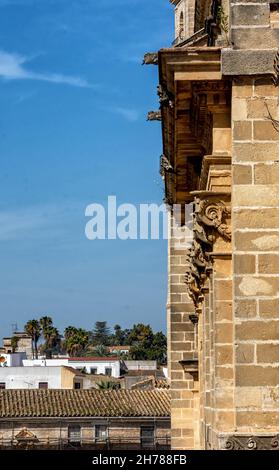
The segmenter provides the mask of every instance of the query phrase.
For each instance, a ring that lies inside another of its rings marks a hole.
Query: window
[[[73,444],[74,445],[80,445],[81,441],[81,427],[78,425],[70,425],[68,428],[68,437],[69,443]]]
[[[97,368],[90,368],[90,372],[92,375],[96,375],[97,373]]]
[[[140,433],[141,439],[141,447],[144,448],[154,448],[154,426],[141,426],[141,435]]]
[[[38,387],[40,389],[48,389],[48,382],[39,382]]]
[[[74,389],[77,390],[82,388],[81,385],[81,383],[79,382],[75,382],[74,385]]]
[[[95,425],[95,438],[99,440],[106,440],[108,436],[108,430],[107,425]]]
[[[105,368],[105,375],[110,376],[112,375],[112,368],[108,367],[110,368]]]
[[[179,39],[183,40],[185,35],[184,26],[184,15],[182,11],[181,10],[179,21]]]
[[[3,389],[1,390],[6,389],[6,385],[5,382],[0,382],[0,389]]]

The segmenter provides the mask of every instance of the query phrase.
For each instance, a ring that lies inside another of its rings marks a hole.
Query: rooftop
[[[95,389],[91,390],[19,390],[0,390],[0,418],[5,418],[66,417],[170,417],[170,396],[169,391],[164,389],[158,390],[118,390],[104,391]]]
[[[119,361],[119,357],[112,356],[108,356],[106,357],[70,357],[67,359],[71,362],[101,362],[105,361],[106,362],[110,362]]]

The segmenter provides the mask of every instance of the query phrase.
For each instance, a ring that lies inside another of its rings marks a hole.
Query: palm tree
[[[31,320],[29,320],[24,327],[25,332],[32,338],[32,355],[34,360],[34,356],[37,360],[38,356],[38,347],[37,347],[39,339],[41,335],[41,327],[39,321],[35,319]]]
[[[65,330],[64,334],[65,340],[65,346],[68,354],[73,357],[79,356],[86,348],[88,345],[89,339],[89,335],[87,331],[81,328],[69,327],[68,326]]]
[[[98,345],[94,348],[93,353],[94,355],[100,357],[105,357],[110,355],[109,351],[107,347],[103,345]]]
[[[102,381],[98,383],[97,384],[98,388],[102,390],[117,390],[121,388],[121,386],[119,382],[109,381]]]
[[[44,349],[47,357],[51,357],[52,355],[52,350],[59,344],[60,340],[60,335],[58,329],[53,326],[53,322],[52,318],[48,316],[43,316],[45,317],[41,317],[39,321],[42,329],[42,331],[45,341]]]

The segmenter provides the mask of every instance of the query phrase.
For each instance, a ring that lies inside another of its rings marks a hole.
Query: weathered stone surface
[[[236,141],[242,141],[251,140],[252,138],[252,122],[246,121],[235,121],[234,123],[233,132],[233,136]],[[246,104],[245,111],[246,117],[248,116],[248,112],[247,103]]]
[[[254,139],[257,140],[262,140],[266,141],[271,140],[275,140],[273,141],[279,140],[279,129],[270,121],[254,121]]]
[[[238,209],[238,208],[233,211],[233,224],[235,229],[244,228],[256,229],[267,228],[273,229],[279,227],[279,209],[275,208],[269,209],[270,208],[260,209],[251,209],[253,208],[245,209]]]
[[[239,251],[246,251],[246,250],[259,252],[270,251],[279,251],[279,232],[267,232],[255,231],[251,232],[241,231],[243,232],[237,231],[235,234],[235,248]]]
[[[263,185],[272,184],[278,184],[279,178],[279,162],[273,162],[275,163],[265,164],[256,164],[255,167],[254,171],[255,179],[255,184],[265,184]]]
[[[248,297],[264,296],[268,296],[275,295],[279,294],[279,277],[259,277],[248,275],[236,279],[235,286],[235,291],[236,295]]]
[[[240,299],[236,298],[234,308],[235,306],[235,316],[239,318],[251,318],[256,317],[257,313],[257,307],[256,300]]]
[[[270,364],[275,363],[279,363],[279,343],[277,344],[273,344],[267,343],[269,344],[257,344],[257,362],[260,363],[265,363]]]
[[[242,184],[251,184],[252,182],[252,166],[250,165],[238,165],[234,164],[232,170],[233,180],[235,185]]]
[[[234,202],[236,206],[249,206],[251,207],[256,206],[260,206],[264,203],[265,207],[277,207],[279,199],[279,184],[275,185],[262,185],[254,186],[238,185],[233,192]]]
[[[264,35],[267,38],[271,38],[271,42],[270,46],[274,50],[253,50],[253,46],[255,46],[256,36],[252,29],[252,40],[249,36],[250,30],[240,31],[238,30],[233,32],[233,39],[235,43],[246,43],[249,50],[242,50],[222,49],[222,73],[226,76],[248,75],[269,74],[274,74],[274,66],[273,68],[274,59],[278,42],[278,38],[273,36],[270,30],[267,29]],[[255,34],[259,34],[257,30]]]
[[[266,300],[260,299],[259,302],[259,313],[261,317],[266,318],[279,318],[279,298],[274,298],[276,299],[264,299]]]
[[[279,321],[272,320],[264,322],[260,320],[246,320],[248,321],[243,321],[239,324],[236,325],[235,336],[237,340],[247,340],[251,341],[262,340],[278,340],[279,336]]]
[[[246,163],[268,161],[273,162],[276,160],[279,153],[279,146],[278,142],[271,142],[267,143],[235,143],[234,146],[233,158],[235,163],[240,162],[248,162]]]
[[[253,344],[238,344],[236,347],[236,361],[238,364],[245,363],[253,363],[255,358],[255,353],[254,355],[255,347]]]
[[[269,25],[270,15],[270,11],[269,6],[266,2],[265,4],[260,4],[246,5],[244,4],[240,5],[236,4],[232,4],[232,10],[231,8],[232,16],[232,23],[235,25]]]
[[[262,255],[260,254],[258,258],[258,267],[259,273],[266,274],[278,274],[279,272],[279,254],[278,254],[272,253],[274,254],[266,254]],[[279,313],[278,311],[278,315],[279,317]]]
[[[237,274],[246,274],[255,273],[256,267],[256,260],[255,255],[240,254],[236,254],[233,258],[234,266],[234,272]]]
[[[258,386],[277,385],[279,382],[279,368],[273,367],[254,365],[236,365],[236,386]]]
[[[245,387],[241,386],[243,387],[237,387],[235,391],[236,408],[237,407],[242,408],[247,407],[260,408],[262,403],[262,394],[261,390],[255,387]]]

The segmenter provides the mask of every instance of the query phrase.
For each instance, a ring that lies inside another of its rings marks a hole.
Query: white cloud
[[[27,80],[25,79],[34,80],[45,81],[60,84],[66,84],[71,86],[82,87],[91,87],[91,85],[83,78],[54,73],[38,73],[28,69],[25,65],[30,60],[25,56],[20,55],[16,53],[9,53],[0,49],[0,77],[7,80]]]
[[[116,106],[114,107],[105,108],[110,112],[122,116],[122,117],[130,122],[134,122],[138,120],[139,116],[139,112],[138,111],[134,109],[121,107]]]

